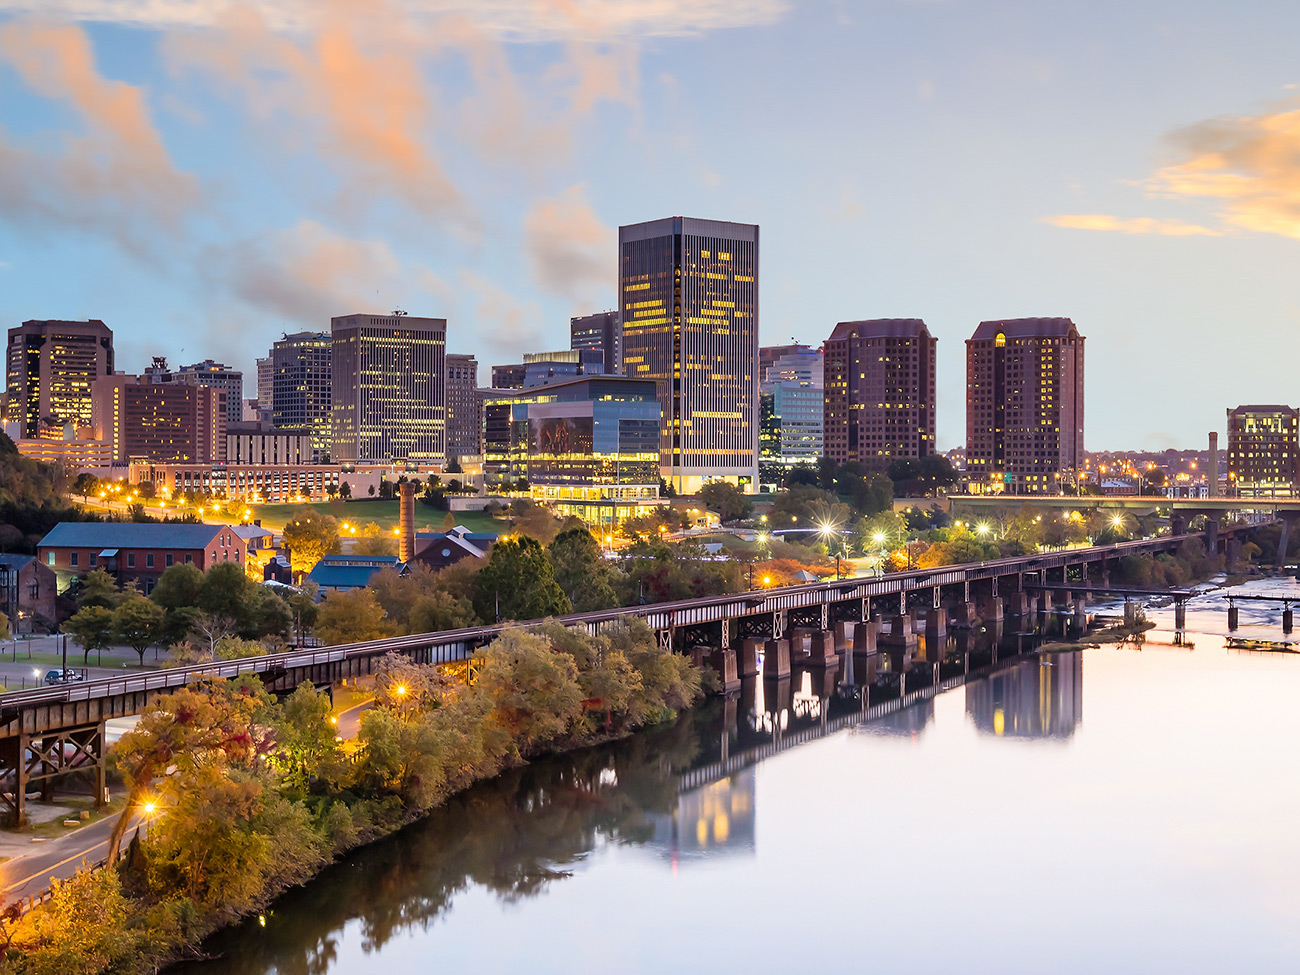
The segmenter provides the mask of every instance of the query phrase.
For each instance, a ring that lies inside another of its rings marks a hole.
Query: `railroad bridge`
[[[1050,582],[1065,584],[1093,579],[1108,586],[1110,566],[1127,555],[1175,550],[1188,536],[1177,535],[928,569],[569,615],[558,621],[596,633],[627,615],[643,619],[656,633],[661,646],[715,667],[726,692],[739,687],[740,678],[757,674],[760,653],[764,676],[783,678],[802,660],[829,666],[850,649],[864,672],[875,674],[882,653],[908,657],[920,629],[933,641],[943,642],[949,625],[961,629],[983,620],[1022,619],[1041,607],[1029,592]],[[528,624],[513,622],[314,649],[309,649],[0,694],[0,796],[15,820],[23,822],[29,789],[37,788],[48,801],[54,779],[75,774],[90,777],[96,800],[103,798],[106,772],[104,726],[107,720],[138,715],[153,698],[187,684],[217,676],[258,675],[271,693],[286,694],[305,681],[324,687],[371,675],[384,654],[398,652],[421,664],[466,662],[508,627]],[[1232,545],[1242,528],[1219,532],[1215,546]]]

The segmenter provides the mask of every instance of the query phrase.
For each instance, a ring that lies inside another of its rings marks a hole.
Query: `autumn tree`
[[[392,556],[398,554],[398,539],[392,532],[385,532],[375,522],[370,522],[362,527],[354,542],[353,550],[357,555],[374,556]]]
[[[547,637],[511,628],[485,648],[475,688],[492,702],[492,717],[527,754],[534,746],[564,735],[581,718],[583,696],[574,659],[567,654],[554,652]]]
[[[292,569],[296,577],[300,578],[310,571],[321,559],[328,555],[337,554],[341,549],[338,532],[338,522],[332,515],[324,514],[312,508],[303,507],[291,512],[286,521],[283,532],[285,546],[289,549]]]
[[[395,628],[385,615],[384,611],[371,591],[365,587],[343,592],[337,591],[328,594],[320,605],[314,630],[317,637],[327,646],[375,640],[394,635]]]
[[[752,510],[752,499],[736,485],[725,481],[713,481],[703,486],[698,495],[702,503],[717,513],[722,522],[728,522],[748,517]]]

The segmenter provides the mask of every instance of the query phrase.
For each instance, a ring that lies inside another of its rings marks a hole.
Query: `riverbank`
[[[700,675],[685,658],[660,650],[651,630],[630,619],[595,637],[554,624],[507,632],[485,649],[475,684],[453,687],[435,670],[392,655],[376,678],[376,705],[363,716],[356,755],[348,756],[334,737],[327,697],[306,685],[276,705],[254,679],[235,684],[215,680],[205,692],[187,687],[151,703],[136,730],[125,735],[115,751],[130,790],[130,806],[151,816],[147,838],[133,838],[119,867],[81,873],[56,885],[51,902],[23,919],[2,921],[8,970],[25,975],[143,973],[195,954],[202,940],[311,879],[342,856],[411,825],[463,790],[537,757],[585,747],[660,724],[701,698]]]

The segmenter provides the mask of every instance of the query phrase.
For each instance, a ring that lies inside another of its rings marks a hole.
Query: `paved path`
[[[93,864],[106,856],[108,841],[119,814],[114,813],[41,844],[30,844],[30,851],[16,856],[0,865],[0,889],[6,902],[40,893],[48,887],[51,875],[61,880],[71,876],[82,866],[83,861]],[[123,841],[124,845],[129,842],[134,830],[143,820],[143,815],[136,813]],[[12,834],[15,841],[20,836]]]

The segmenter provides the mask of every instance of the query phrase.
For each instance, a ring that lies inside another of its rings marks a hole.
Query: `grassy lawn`
[[[331,514],[340,521],[363,525],[373,522],[386,532],[390,532],[398,526],[398,500],[356,500],[345,502],[321,502],[307,505],[295,504],[268,504],[252,506],[254,517],[260,519],[264,527],[277,530],[282,528],[290,512],[305,507]],[[460,512],[455,514],[457,524],[463,525],[473,531],[500,532],[506,524],[480,512]],[[416,501],[415,518],[417,530],[441,531],[446,513]]]

